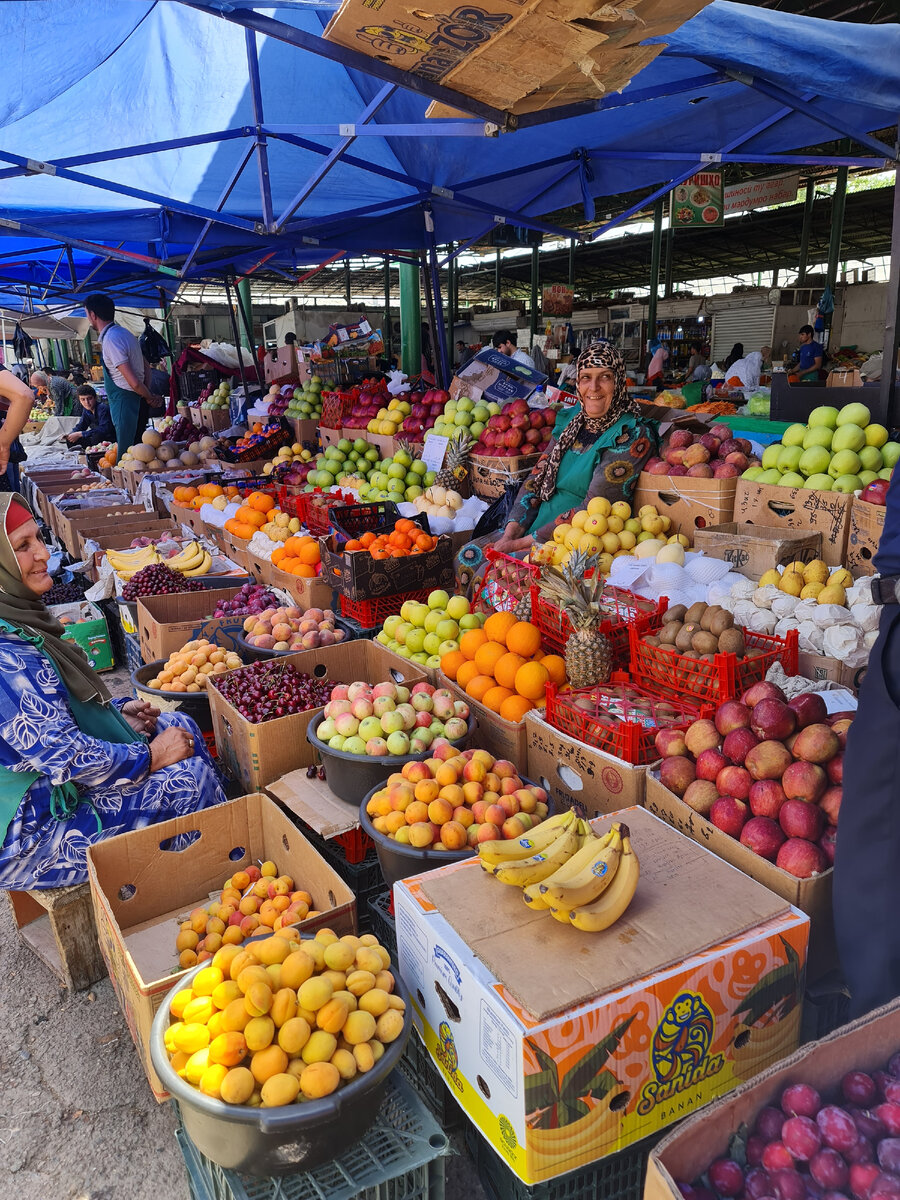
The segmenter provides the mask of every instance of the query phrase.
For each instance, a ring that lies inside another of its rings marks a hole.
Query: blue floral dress
[[[42,776],[32,784],[8,828],[0,853],[0,889],[19,890],[70,886],[85,883],[87,846],[110,837],[223,802],[226,798],[219,775],[195,722],[179,714],[162,714],[158,721],[158,733],[173,724],[189,729],[195,736],[196,756],[149,774],[150,756],[146,741],[121,744],[102,741],[85,734],[74,721],[65,687],[45,656],[37,648],[14,636],[0,636],[0,765],[15,771],[40,772]],[[51,810],[51,788],[72,781],[83,799],[73,813],[56,818]],[[114,701],[119,708],[128,701]]]

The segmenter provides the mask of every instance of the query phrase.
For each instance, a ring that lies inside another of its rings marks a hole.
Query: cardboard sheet
[[[594,830],[604,833],[616,819],[626,822],[642,868],[638,890],[626,914],[608,932],[591,935],[555,922],[548,914],[530,911],[516,887],[500,885],[473,859],[423,877],[421,889],[470,948],[525,1010],[540,1020],[652,974],[767,921],[787,910],[785,901],[670,828],[643,809],[633,808],[593,821]],[[534,970],[539,951],[540,970]]]
[[[359,808],[357,804],[349,804],[336,797],[325,782],[315,777],[308,779],[305,768],[288,773],[268,785],[266,790],[286,808],[326,840],[359,827]]]

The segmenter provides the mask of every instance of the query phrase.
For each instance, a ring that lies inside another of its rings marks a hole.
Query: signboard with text
[[[548,285],[542,288],[542,312],[545,317],[571,317],[573,312],[574,292],[572,288],[561,284]]]
[[[721,227],[724,221],[723,183],[721,169],[700,171],[674,188],[670,195],[670,219],[674,228]]]
[[[799,187],[799,173],[774,178],[752,179],[727,186],[724,193],[724,210],[726,214],[796,201]]]

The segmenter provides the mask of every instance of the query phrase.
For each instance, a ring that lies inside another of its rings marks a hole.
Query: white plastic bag
[[[877,633],[881,612],[881,607],[873,604],[861,603],[855,603],[850,607],[849,611],[856,624],[866,633],[874,631]]]
[[[815,599],[808,599],[806,600],[799,600],[794,610],[794,617],[798,623],[806,621],[814,622],[819,607]]]
[[[848,611],[843,605],[819,604],[812,618],[819,628],[826,630],[832,627],[850,625],[851,623],[848,619]]]
[[[735,623],[742,626],[748,626],[752,617],[758,610],[755,604],[750,599],[743,599],[736,602],[733,612]]]
[[[797,628],[797,622],[791,615],[778,620],[774,630],[775,635],[782,638],[786,637],[788,632]]]
[[[745,627],[753,632],[769,634],[773,633],[776,627],[777,622],[777,618],[770,610],[763,608],[757,608],[750,618]]]
[[[736,600],[749,599],[757,589],[757,584],[752,580],[742,577],[732,585],[731,594]]]

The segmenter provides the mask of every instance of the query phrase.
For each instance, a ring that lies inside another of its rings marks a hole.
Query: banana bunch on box
[[[130,580],[132,576],[145,567],[161,563],[163,560],[153,544],[147,546],[135,547],[122,550],[108,549],[105,557],[121,579],[126,582]]]
[[[212,564],[212,558],[208,551],[195,541],[185,546],[179,554],[166,560],[166,565],[172,569],[190,577],[202,576],[208,573]]]
[[[630,842],[628,826],[618,822],[602,837],[598,837],[587,822],[577,817],[570,810],[550,818],[518,839],[482,842],[478,852],[482,867],[501,882],[521,887],[526,904],[535,909],[547,909],[555,919],[583,931],[598,932],[609,928],[623,915],[635,893],[639,877],[639,862]]]

